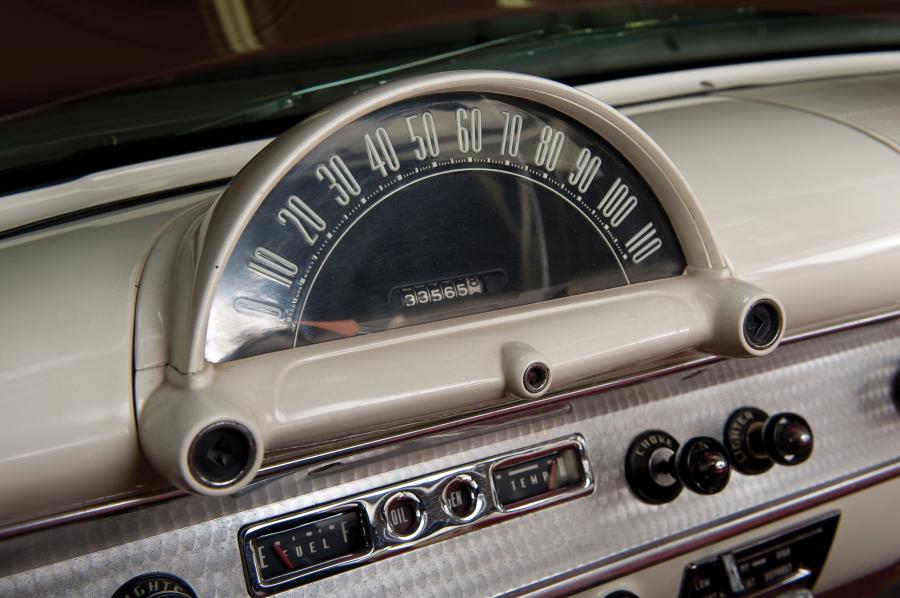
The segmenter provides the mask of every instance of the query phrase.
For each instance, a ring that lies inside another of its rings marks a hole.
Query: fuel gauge
[[[258,536],[251,541],[260,578],[265,582],[288,573],[306,571],[320,564],[329,563],[366,553],[369,549],[365,524],[360,510],[351,510],[310,521],[299,526]]]

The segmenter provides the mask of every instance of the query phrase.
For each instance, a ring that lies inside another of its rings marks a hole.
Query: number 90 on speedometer
[[[271,188],[237,240],[213,298],[206,339],[206,360],[220,362],[285,349],[680,275],[686,262],[666,213],[644,179],[606,140],[574,119],[540,103],[500,93],[453,93],[426,95],[402,100],[367,113],[315,143]]]

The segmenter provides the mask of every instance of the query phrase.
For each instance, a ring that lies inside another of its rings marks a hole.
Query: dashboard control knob
[[[144,574],[133,578],[117,589],[111,598],[129,598],[133,596],[145,596],[155,598],[198,598],[195,592],[184,580],[167,573],[158,572]]]
[[[753,407],[743,407],[734,411],[729,417],[726,423],[724,433],[724,442],[731,456],[732,464],[735,469],[743,474],[754,475],[764,473],[772,467],[774,462],[768,455],[764,444],[762,430],[768,418],[766,411]]]
[[[763,438],[767,452],[772,459],[781,465],[797,465],[807,460],[812,453],[814,446],[814,438],[811,428],[804,418],[792,413],[778,413],[769,418],[763,429]]]
[[[797,465],[807,460],[813,451],[814,439],[811,427],[801,416],[791,413],[779,413],[770,417],[766,412],[754,407],[742,407],[733,412],[726,422],[724,433],[725,442],[731,456],[733,465],[737,471],[749,475],[761,474],[770,469],[775,462],[785,465]]]
[[[625,468],[626,478],[632,490],[641,500],[653,504],[662,504],[675,499],[682,492],[683,485],[677,476],[675,469],[675,456],[679,448],[679,443],[668,433],[658,430],[648,430],[635,437],[627,450]]]
[[[727,451],[724,446],[715,439],[710,437],[698,437],[691,439],[681,446],[675,457],[678,476],[685,486],[695,492],[702,494],[714,494],[723,490],[730,479],[731,467]]]

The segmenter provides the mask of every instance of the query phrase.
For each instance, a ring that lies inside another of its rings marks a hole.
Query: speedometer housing
[[[260,454],[242,478],[213,487],[190,473],[190,449],[200,432],[221,423],[246,430],[250,446],[317,454],[490,410],[550,402],[557,393],[698,350],[724,355],[761,355],[775,348],[785,327],[781,306],[776,297],[731,276],[691,191],[672,163],[638,127],[612,108],[567,86],[528,76],[490,72],[458,72],[412,79],[360,94],[288,131],[252,160],[184,241],[174,276],[182,295],[175,300],[168,378],[140,408],[141,443],[146,454],[175,485],[208,494],[228,493],[249,482],[259,467]],[[744,322],[749,310],[762,300],[777,310],[777,333],[765,347],[746,341]],[[547,384],[530,394],[524,376],[536,363],[546,370]]]
[[[680,275],[686,266],[679,244],[660,204],[643,178],[607,141],[577,121],[542,104],[508,95],[458,92],[418,96],[374,110],[331,135],[292,166],[258,206],[229,257],[212,303],[205,348],[206,361],[220,362],[283,349]]]

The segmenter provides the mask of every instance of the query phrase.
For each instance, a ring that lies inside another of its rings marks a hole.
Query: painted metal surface
[[[886,274],[896,269],[900,252],[900,205],[897,201],[897,190],[900,186],[900,153],[858,130],[826,118],[790,108],[736,98],[711,97],[655,107],[649,105],[629,114],[662,146],[686,176],[699,199],[735,275],[765,288],[783,300],[792,333],[861,315],[896,309],[900,302],[900,278]],[[842,81],[834,81],[821,92],[843,93]]]
[[[893,190],[897,189],[898,156],[885,145],[847,126],[790,108],[735,99],[704,98],[647,105],[628,111],[687,173],[731,265],[741,275],[763,284],[785,297],[793,331],[897,307],[898,278],[877,274],[896,270],[898,226]],[[23,442],[3,452],[3,475],[24,475],[36,484],[12,487],[3,511],[4,520],[18,520],[66,505],[152,488],[160,482],[149,476],[137,448],[127,400],[130,388],[128,331],[128,314],[133,312],[133,287],[142,262],[163,222],[146,234],[131,228],[130,220],[146,210],[176,213],[216,195],[210,192],[181,200],[73,223],[3,241],[4,271],[3,304],[16,307],[5,311],[4,330],[19,341],[4,348],[0,393],[17,417],[3,419],[4,442]],[[61,422],[85,422],[96,434],[62,425],[45,433],[59,447],[81,447],[86,452],[64,451],[65,458],[52,458],[35,434],[25,437],[20,430],[33,430],[53,414]],[[77,475],[70,466],[91,463],[99,453],[109,469],[89,476]],[[50,322],[49,337],[34,335],[32,322]],[[116,297],[96,293],[100,283],[118,288]],[[75,350],[88,359],[77,366],[67,361]],[[147,365],[160,365],[163,353],[148,353]],[[80,483],[58,484],[74,478],[101,481],[95,486]],[[86,264],[98,264],[81,277],[72,275]],[[20,457],[29,454],[42,460],[39,467]],[[121,427],[109,436],[110,417]],[[96,247],[97,239],[105,239],[107,248]],[[138,166],[120,176],[136,176]],[[62,354],[47,353],[57,345]]]
[[[0,328],[3,340],[0,348],[0,477],[10,482],[0,485],[0,521],[7,523],[43,513],[76,508],[97,497],[158,488],[164,485],[144,464],[139,451],[132,404],[132,354],[135,299],[143,263],[156,238],[181,211],[203,197],[192,196],[172,202],[120,212],[0,243]]]
[[[755,511],[814,495],[838,481],[900,461],[900,419],[890,391],[900,360],[900,321],[890,321],[787,345],[769,356],[751,360],[726,360],[707,367],[583,398],[541,416],[491,424],[359,455],[314,471],[292,473],[236,497],[210,498],[186,497],[145,509],[16,538],[0,543],[0,595],[104,595],[137,572],[162,569],[185,578],[203,596],[238,596],[245,592],[236,532],[241,526],[524,447],[579,433],[585,438],[595,482],[593,494],[309,584],[284,596],[379,595],[398,593],[426,596],[507,594],[560,581],[567,577],[730,522],[736,524]],[[624,479],[623,459],[630,438],[650,425],[662,427],[681,440],[698,435],[719,435],[730,411],[748,403],[773,413],[788,408],[805,416],[816,433],[816,451],[808,462],[796,467],[777,467],[762,476],[735,475],[723,493],[707,497],[686,493],[668,505],[650,506],[633,497]],[[878,546],[854,570],[857,574],[883,560]],[[826,579],[835,584],[851,572],[844,572]]]

